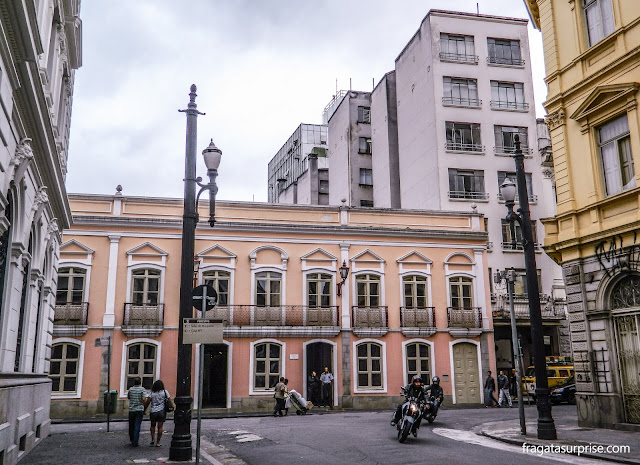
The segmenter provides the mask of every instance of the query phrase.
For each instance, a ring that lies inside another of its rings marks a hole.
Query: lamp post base
[[[538,439],[549,440],[557,440],[557,435],[554,421],[552,417],[551,408],[552,408],[549,399],[550,389],[535,389],[538,414],[537,433]]]
[[[174,432],[172,436],[169,454],[169,459],[173,461],[192,461],[192,440],[190,431],[191,413],[191,406],[193,399],[189,396],[180,396],[173,399],[176,406],[174,417],[175,423]]]

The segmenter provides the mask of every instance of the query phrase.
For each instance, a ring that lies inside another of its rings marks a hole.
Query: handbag
[[[173,403],[169,397],[167,397],[166,389],[164,393],[165,395],[164,404],[164,408],[165,412],[172,412],[174,411],[174,407]]]

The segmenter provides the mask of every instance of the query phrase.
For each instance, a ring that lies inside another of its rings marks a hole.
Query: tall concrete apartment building
[[[65,188],[66,165],[75,70],[81,66],[82,50],[82,24],[79,16],[80,0],[0,1],[0,107],[0,207],[0,465],[14,465],[50,433],[50,391],[60,388],[60,365],[50,361],[60,355],[51,352],[54,312],[58,280],[57,273],[62,229],[70,226],[72,216]],[[57,381],[52,381],[46,374],[57,374]],[[67,352],[65,356],[73,358],[73,352]]]
[[[268,203],[275,203],[323,205],[329,205],[329,188],[327,152],[327,126],[302,123],[293,133],[268,164]]]
[[[344,198],[349,207],[398,208],[416,210],[478,211],[484,215],[489,238],[487,245],[489,274],[511,267],[516,269],[516,316],[525,365],[531,363],[527,291],[520,228],[515,226],[515,242],[505,217],[507,211],[498,188],[507,176],[515,181],[514,136],[519,135],[524,153],[531,214],[539,243],[544,235],[539,219],[554,215],[555,196],[550,175],[543,176],[544,163],[549,154],[539,151],[526,20],[467,13],[431,10],[423,20],[418,30],[396,59],[395,70],[386,74],[371,92],[345,91],[333,99],[328,111],[330,204],[339,204]],[[541,285],[546,353],[550,355],[570,355],[561,269],[537,246],[536,262]],[[497,350],[497,369],[509,369],[513,366],[508,307],[505,286],[491,279]],[[542,137],[543,147],[550,145]]]

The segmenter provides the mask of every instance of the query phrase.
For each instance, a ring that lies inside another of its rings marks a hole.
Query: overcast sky
[[[186,116],[176,110],[186,108],[190,84],[198,85],[197,109],[207,114],[198,118],[198,174],[206,178],[206,170],[200,154],[212,138],[223,154],[218,176],[219,200],[267,201],[267,163],[301,122],[321,124],[321,112],[337,89],[348,89],[351,78],[352,89],[369,91],[394,65],[394,61],[431,8],[476,12],[476,0],[180,0],[83,0],[81,7],[83,26],[83,65],[76,73],[67,180],[67,192],[113,194],[120,183],[125,195],[183,197],[183,188]],[[545,115],[541,103],[546,95],[541,34],[529,26],[537,116]],[[523,0],[479,0],[480,13],[528,18]]]

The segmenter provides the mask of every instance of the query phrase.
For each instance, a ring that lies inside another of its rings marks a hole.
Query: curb
[[[572,452],[568,455],[573,455],[579,457],[583,457],[590,458],[612,462],[633,465],[639,465],[640,461],[635,461],[616,456],[587,453],[583,453],[579,454]],[[525,441],[513,438],[509,438],[493,435],[482,429],[481,429],[479,434],[488,438],[513,445],[521,446],[526,442],[532,445],[545,445],[544,443],[534,442],[529,443]],[[578,445],[583,444],[579,442],[575,442],[572,444]]]

